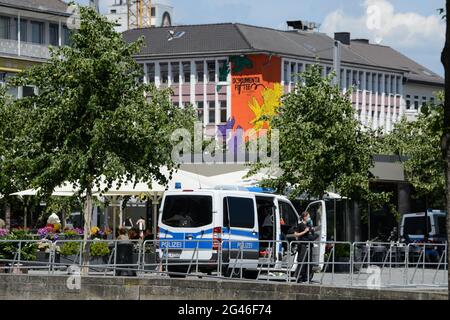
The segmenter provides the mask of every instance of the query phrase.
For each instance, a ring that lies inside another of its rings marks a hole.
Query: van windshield
[[[409,235],[424,235],[426,226],[426,223],[425,216],[420,216],[422,217],[405,217],[404,224],[404,234]],[[431,224],[430,217],[428,217],[428,232],[431,232]]]
[[[212,196],[188,195],[174,195],[165,197],[164,206],[162,216],[162,223],[169,226],[174,227],[188,228],[205,226],[212,223]]]

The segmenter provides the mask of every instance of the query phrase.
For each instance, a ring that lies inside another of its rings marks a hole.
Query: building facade
[[[60,46],[68,44],[70,40],[69,33],[71,32],[67,26],[67,22],[70,15],[67,4],[60,0],[0,0],[0,84],[5,82],[17,73],[35,64],[45,62],[50,56],[49,46]],[[34,93],[35,88],[24,86],[26,87],[11,88],[9,93],[16,97],[21,97],[30,95]]]
[[[240,24],[222,24],[179,26],[171,28],[151,28],[127,31],[123,34],[127,41],[133,41],[144,35],[147,47],[135,58],[143,67],[145,74],[144,82],[154,83],[158,88],[170,87],[174,90],[173,102],[178,105],[192,104],[198,111],[199,117],[209,133],[219,126],[225,125],[247,129],[255,126],[255,120],[261,107],[270,110],[278,106],[273,97],[278,97],[293,90],[298,74],[314,63],[320,63],[324,77],[334,70],[333,50],[335,40],[322,33],[298,30],[283,31]],[[436,91],[442,90],[444,81],[441,77],[391,48],[386,46],[372,44],[363,39],[350,40],[350,33],[340,33],[338,39],[341,43],[339,79],[343,92],[352,89],[351,99],[356,110],[356,116],[362,125],[375,129],[382,128],[386,133],[404,116],[413,120],[423,103],[436,100]]]

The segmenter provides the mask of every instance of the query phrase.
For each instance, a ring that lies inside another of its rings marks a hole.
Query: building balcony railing
[[[50,53],[49,49],[47,45],[37,44],[26,42],[20,42],[20,48],[19,45],[19,41],[15,40],[5,39],[0,39],[0,54],[6,54],[14,56],[26,57],[33,58],[42,59],[46,59],[50,58]]]

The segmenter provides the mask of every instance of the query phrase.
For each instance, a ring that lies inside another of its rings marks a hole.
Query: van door
[[[310,213],[311,218],[313,222],[313,226],[315,229],[315,233],[320,236],[314,241],[320,241],[324,243],[313,247],[313,261],[317,261],[322,268],[324,262],[325,250],[326,245],[325,242],[327,239],[327,223],[326,204],[324,200],[320,200],[309,204],[306,210]]]
[[[162,213],[159,224],[160,230],[161,249],[167,252],[168,258],[174,260],[192,261],[199,260],[208,260],[212,259],[213,216],[214,208],[213,199],[212,195],[203,193],[192,193],[188,194],[172,194],[166,195],[163,202]]]
[[[229,256],[229,268],[245,268],[256,269],[258,264],[259,248],[259,233],[257,219],[256,203],[255,198],[251,196],[236,195],[228,195],[223,198],[224,230],[223,250],[224,254]]]

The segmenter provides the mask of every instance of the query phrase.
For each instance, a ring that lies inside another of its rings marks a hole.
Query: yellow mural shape
[[[262,116],[266,116],[268,120],[269,119],[275,115],[279,106],[281,105],[281,97],[283,94],[283,86],[279,83],[275,83],[273,89],[269,88],[264,89],[260,92],[263,100],[263,104],[261,106],[255,97],[249,103],[249,107],[252,111],[256,117],[250,122],[254,125],[254,130],[257,132],[266,126],[270,129],[269,121],[261,118]]]

